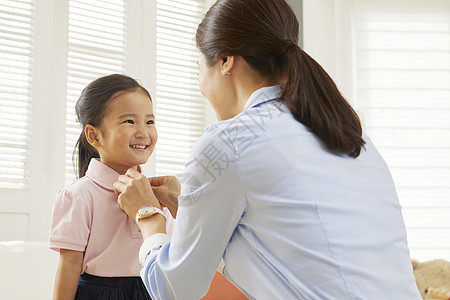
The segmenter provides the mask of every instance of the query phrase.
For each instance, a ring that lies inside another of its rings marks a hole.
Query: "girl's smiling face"
[[[94,129],[96,134],[97,142],[94,146],[100,154],[100,160],[120,174],[124,174],[128,169],[145,163],[153,151],[157,140],[157,133],[155,125],[155,120],[152,103],[149,97],[141,91],[138,90],[134,91],[124,91],[116,93],[107,104],[107,109],[99,127]]]

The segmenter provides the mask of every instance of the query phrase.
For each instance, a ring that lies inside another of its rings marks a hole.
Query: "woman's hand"
[[[162,206],[164,206],[168,208],[173,218],[177,218],[176,217],[178,206],[178,197],[180,193],[181,187],[179,182],[175,176],[162,176],[160,177],[153,177],[148,179],[150,183],[154,194]]]
[[[132,220],[134,220],[137,212],[142,206],[153,206],[161,209],[161,207],[153,192],[148,179],[143,175],[134,169],[130,169],[125,173],[127,174],[119,176],[119,180],[112,185],[118,197],[118,202],[121,208],[129,215]]]

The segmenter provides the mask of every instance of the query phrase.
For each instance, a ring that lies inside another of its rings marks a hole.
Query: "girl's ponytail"
[[[90,160],[93,158],[100,158],[98,151],[91,145],[88,142],[85,135],[84,130],[83,130],[78,139],[74,151],[73,156],[75,157],[77,151],[78,160],[77,158],[78,179],[81,178],[85,175],[89,165]]]
[[[287,62],[285,80],[282,90],[281,101],[285,103],[292,113],[296,120],[307,126],[314,133],[327,145],[330,150],[334,152],[347,154],[352,157],[358,157],[365,143],[362,137],[362,130],[360,120],[356,113],[344,98],[331,78],[321,66],[294,42],[290,40],[285,47],[284,54]]]

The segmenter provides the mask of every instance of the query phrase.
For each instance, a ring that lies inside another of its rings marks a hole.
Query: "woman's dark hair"
[[[83,177],[87,170],[89,163],[92,158],[100,158],[96,149],[88,142],[84,132],[85,126],[89,124],[95,127],[99,127],[106,111],[109,100],[118,92],[127,91],[140,91],[146,94],[151,99],[150,93],[134,79],[124,75],[118,74],[113,74],[99,78],[92,82],[84,88],[75,106],[78,121],[83,129],[75,146],[74,157],[78,149],[78,163],[76,169],[78,169],[78,178]]]
[[[289,5],[283,0],[218,0],[208,11],[197,29],[196,36],[197,46],[206,59],[207,65],[212,66],[220,59],[226,56],[242,56],[253,69],[270,82],[282,83],[282,92],[279,100],[289,108],[295,119],[305,125],[321,139],[331,151],[346,154],[352,157],[358,157],[365,143],[362,137],[362,130],[360,120],[356,113],[344,98],[331,78],[319,64],[298,46],[299,26],[296,16]]]

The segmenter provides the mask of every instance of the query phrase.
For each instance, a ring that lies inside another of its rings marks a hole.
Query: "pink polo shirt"
[[[142,243],[142,238],[135,223],[119,206],[117,202],[117,197],[113,190],[113,184],[119,177],[118,173],[96,159],[92,159],[85,176],[58,192],[55,200],[50,235],[50,248],[56,251],[66,249],[85,252],[82,271],[92,275],[108,277],[138,276],[141,268],[138,259],[139,249]]]

